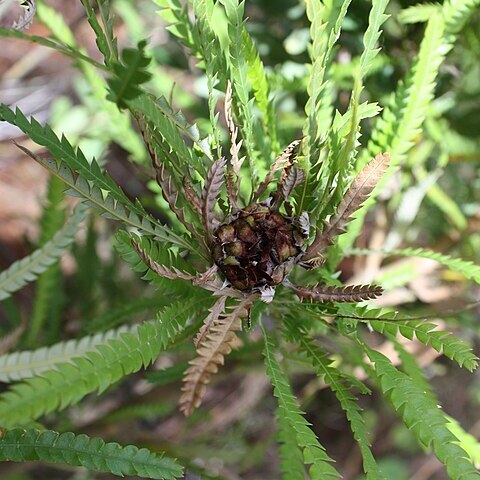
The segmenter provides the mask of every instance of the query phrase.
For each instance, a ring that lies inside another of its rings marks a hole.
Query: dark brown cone
[[[301,230],[291,218],[284,216],[277,211],[271,211],[269,207],[262,203],[252,205],[239,212],[231,222],[222,225],[214,232],[214,241],[213,254],[215,262],[234,288],[244,291],[249,291],[267,286],[275,286],[281,283],[290,272],[298,256],[303,253],[304,235]]]

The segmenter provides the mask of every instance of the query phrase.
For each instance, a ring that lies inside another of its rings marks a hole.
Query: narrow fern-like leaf
[[[252,175],[254,174],[252,163],[258,156],[256,149],[256,143],[254,133],[254,122],[253,101],[250,97],[251,86],[248,76],[248,65],[246,57],[246,52],[242,41],[244,33],[244,12],[245,2],[238,0],[220,0],[224,6],[227,20],[228,35],[226,48],[224,54],[231,71],[231,78],[234,79],[233,88],[237,102],[236,104],[239,115],[239,122],[245,146],[252,171]]]
[[[435,349],[468,370],[472,371],[478,367],[478,357],[472,353],[472,348],[461,339],[454,336],[449,332],[437,330],[437,325],[416,320],[408,321],[400,320],[391,322],[389,321],[383,321],[381,318],[377,320],[371,320],[370,324],[374,329],[380,333],[385,333],[394,334],[398,333],[410,340],[416,338],[422,343]]]
[[[381,34],[382,33],[380,29],[383,23],[390,17],[384,13],[389,1],[390,0],[374,0],[369,15],[368,27],[363,38],[364,49],[360,58],[360,74],[362,78],[367,74],[372,63],[379,51],[379,48],[375,48]]]
[[[233,93],[231,81],[228,81],[225,97],[224,113],[230,137],[230,164],[235,174],[238,176],[240,175],[240,169],[244,161],[245,157],[240,158],[239,154],[244,140],[237,141],[238,133],[238,128],[235,123],[233,115]]]
[[[102,439],[89,437],[83,434],[77,435],[71,432],[59,433],[49,430],[40,431],[33,429],[13,429],[2,432],[0,439],[0,460],[20,462],[31,461],[42,461],[54,464],[58,463],[74,467],[84,467],[91,470],[113,474],[119,476],[131,475],[149,479],[170,480],[183,476],[183,469],[175,460],[158,453],[154,453],[145,448],[140,449],[133,445],[123,447],[117,443],[105,443]]]
[[[345,191],[345,185],[350,174],[351,174],[359,143],[360,129],[359,99],[362,87],[360,77],[356,76],[355,83],[348,109],[345,115],[340,115],[337,111],[331,130],[329,140],[329,149],[328,156],[321,169],[319,174],[327,178],[325,186],[322,185],[323,193],[320,200],[313,211],[313,218],[317,217],[317,211],[320,210],[318,214],[319,218],[325,218],[333,213],[341,201]],[[349,116],[348,129],[343,126],[343,117]]]
[[[247,74],[253,90],[257,106],[263,115],[263,131],[268,136],[268,141],[263,141],[263,151],[266,159],[271,158],[271,152],[278,150],[277,128],[275,104],[270,97],[270,89],[268,80],[265,69],[255,44],[252,38],[244,26],[242,33],[242,38],[245,51],[245,56],[248,67]]]
[[[112,33],[111,28],[102,28],[96,13],[91,4],[91,0],[81,0],[81,1],[86,13],[88,22],[95,33],[97,47],[103,56],[105,64],[109,68],[116,59],[117,59],[118,55],[116,42]],[[108,1],[99,5],[102,14],[105,19],[105,8],[108,8]]]
[[[325,353],[318,348],[305,330],[300,328],[296,322],[289,320],[287,324],[289,332],[293,339],[310,360],[318,375],[323,378],[335,394],[350,423],[351,428],[355,438],[357,441],[362,455],[364,468],[367,480],[385,480],[384,476],[381,472],[370,449],[370,440],[366,425],[356,398],[345,384],[345,380],[338,369],[332,367],[332,362]]]
[[[94,159],[88,161],[82,151],[74,148],[65,136],[58,138],[48,124],[42,126],[33,116],[29,121],[25,116],[18,108],[14,111],[10,109],[7,105],[2,104],[0,107],[0,119],[8,122],[18,127],[36,143],[46,148],[56,160],[59,165],[65,164],[72,170],[76,172],[83,177],[86,181],[90,182],[103,192],[104,196],[110,195],[114,200],[128,205],[135,211],[135,207],[128,199],[114,180],[101,170],[100,166]],[[42,161],[38,156],[32,155],[35,160]],[[25,153],[30,154],[28,150],[20,147]]]
[[[169,268],[157,262],[149,256],[147,252],[143,249],[140,243],[134,238],[132,240],[132,244],[134,248],[145,265],[154,272],[162,277],[172,280],[176,280],[178,279],[190,281],[194,280],[195,276],[185,273],[179,270],[174,267]]]
[[[73,171],[64,164],[56,162],[55,160],[41,157],[29,151],[23,147],[19,147],[40,164],[62,180],[70,188],[67,193],[84,199],[88,205],[93,207],[103,213],[107,218],[119,220],[126,226],[133,227],[149,235],[151,235],[168,244],[174,244],[188,250],[195,249],[185,238],[160,224],[158,221],[143,211],[139,204],[137,205],[132,204],[127,198],[122,201],[115,199],[113,195],[109,195],[110,191],[106,191],[98,187]]]
[[[324,248],[333,243],[335,237],[339,235],[345,231],[345,225],[351,220],[353,213],[359,209],[370,196],[387,168],[390,157],[386,154],[379,154],[369,163],[364,168],[356,177],[347,191],[343,199],[337,208],[335,213],[325,225],[322,231],[318,231],[314,240],[307,250],[303,260],[310,260],[315,258]]]
[[[327,454],[302,414],[294,397],[287,379],[281,370],[280,366],[275,356],[275,345],[263,326],[261,325],[265,340],[264,356],[267,373],[271,380],[274,390],[274,394],[278,401],[279,413],[288,424],[290,428],[295,434],[297,445],[302,449],[304,463],[309,466],[309,475],[312,480],[317,480],[338,479],[340,476],[336,469],[331,465],[332,460]]]
[[[149,122],[149,127],[154,133],[158,147],[161,147],[162,159],[167,159],[174,169],[170,169],[173,173],[177,172],[181,176],[175,180],[181,179],[185,173],[185,165],[192,167],[202,176],[206,174],[205,166],[195,151],[187,145],[182,135],[191,140],[198,151],[212,161],[213,156],[207,140],[201,136],[199,129],[195,124],[188,123],[182,112],[173,110],[167,100],[163,97],[156,98],[148,93],[143,93],[138,97],[128,101],[128,105],[135,117],[139,114],[143,115],[145,121]]]
[[[226,164],[226,160],[223,156],[222,158],[214,162],[208,172],[202,194],[202,213],[205,232],[209,243],[211,241],[216,224],[215,213],[215,207],[217,200],[217,198],[224,182],[224,171]]]
[[[472,347],[462,339],[454,336],[449,332],[436,329],[439,327],[436,324],[415,318],[410,320],[402,318],[397,319],[398,313],[386,312],[376,309],[371,309],[367,307],[355,307],[351,312],[355,318],[363,322],[368,322],[373,329],[380,333],[385,334],[388,338],[392,338],[399,334],[412,341],[415,338],[426,346],[430,346],[440,353],[442,353],[459,364],[460,366],[472,371],[477,368],[479,359],[472,352]]]
[[[221,315],[215,320],[202,342],[198,343],[197,350],[197,357],[193,360],[189,362],[190,366],[186,371],[184,375],[184,385],[182,388],[183,393],[179,402],[181,411],[187,416],[191,414],[200,404],[206,391],[206,386],[210,381],[213,374],[217,373],[219,365],[223,365],[224,361],[224,356],[230,353],[232,349],[232,345],[236,338],[235,331],[240,331],[242,327],[241,319],[247,316],[248,311],[252,304],[252,298],[248,297],[234,306],[232,310]]]
[[[346,180],[353,170],[360,136],[360,121],[365,117],[362,111],[365,106],[360,104],[360,97],[363,87],[363,79],[368,73],[369,69],[380,49],[376,47],[381,32],[380,28],[388,17],[384,12],[389,0],[376,0],[372,2],[372,6],[369,16],[369,24],[363,39],[364,49],[360,58],[358,72],[354,74],[355,80],[348,111],[343,115],[337,113],[332,124],[328,141],[329,145],[328,158],[319,165],[318,183],[316,190],[322,192],[320,200],[315,199],[311,202],[310,215],[313,222],[317,224],[317,218],[324,218],[332,213],[333,209],[338,205],[344,192],[344,188]],[[351,125],[347,132],[344,131],[346,122]]]
[[[97,345],[95,349],[64,363],[56,364],[54,369],[47,370],[41,374],[14,385],[9,390],[0,395],[0,417],[2,425],[6,427],[16,426],[38,418],[44,414],[61,410],[81,400],[85,395],[96,391],[101,392],[125,376],[135,372],[152,363],[166,346],[175,339],[185,326],[187,322],[207,299],[197,296],[187,301],[183,300],[162,310],[155,321],[146,322],[137,327],[136,331],[121,333],[118,338],[109,340],[105,343]]]
[[[306,4],[307,14],[311,24],[310,33],[312,40],[311,56],[312,60],[312,68],[307,89],[309,99],[306,105],[307,121],[304,131],[306,142],[307,154],[313,154],[318,147],[329,126],[322,117],[327,113],[324,109],[322,102],[330,103],[325,98],[327,82],[325,78],[328,66],[331,60],[332,49],[340,34],[341,26],[351,0],[346,0],[329,4],[316,0],[307,0]]]
[[[411,6],[404,9],[398,14],[398,20],[402,23],[406,24],[415,23],[426,22],[430,19],[432,15],[439,13],[441,10],[441,4],[432,2],[433,3],[424,3],[416,5]]]
[[[303,455],[296,441],[296,433],[285,417],[282,414],[280,407],[278,407],[276,416],[278,429],[277,433],[277,437],[279,444],[280,468],[283,474],[282,479],[285,480],[305,480],[306,473],[303,459]]]
[[[197,348],[202,344],[213,326],[225,309],[226,298],[222,296],[217,299],[213,306],[209,309],[209,313],[205,319],[203,324],[194,340],[195,346]]]
[[[94,350],[97,345],[107,342],[109,339],[118,338],[121,333],[129,330],[125,327],[120,327],[122,328],[90,336],[83,337],[79,340],[70,340],[34,350],[18,351],[0,356],[0,381],[6,383],[32,377],[52,368],[57,364],[63,363],[68,361],[74,357],[81,356],[86,352]],[[129,331],[136,331],[136,327],[132,327]]]
[[[36,280],[38,276],[44,272],[61,257],[74,240],[80,224],[87,214],[88,207],[79,204],[76,208],[72,216],[59,231],[55,234],[51,240],[47,242],[40,248],[36,250],[30,255],[14,263],[6,270],[0,273],[0,300],[7,298],[14,292],[18,290],[30,282]]]
[[[328,243],[332,242],[334,237],[338,235],[344,231],[344,227],[351,219],[354,212],[361,207],[371,194],[374,189],[388,167],[388,163],[390,158],[388,154],[377,154],[375,158],[359,173],[350,186],[332,218],[328,222],[322,234]]]
[[[253,200],[256,201],[263,195],[274,178],[275,173],[278,171],[283,170],[291,166],[295,160],[297,147],[301,144],[301,140],[294,140],[279,154],[271,165],[270,164],[269,170],[264,179],[259,185],[256,192],[253,196]]]
[[[147,274],[148,266],[139,255],[134,243],[136,243],[139,250],[143,251],[145,256],[156,262],[169,268],[177,269],[186,272],[191,269],[185,260],[172,249],[165,249],[151,236],[140,236],[133,234],[128,234],[126,231],[120,230],[115,234],[115,241],[114,245],[121,257],[131,265],[133,271],[145,274],[143,278],[148,281],[158,277],[155,273]]]
[[[379,184],[379,188],[372,194],[370,198],[358,212],[355,221],[350,224],[348,235],[343,236],[340,240],[336,252],[336,258],[341,258],[342,252],[352,245],[360,230],[368,209],[373,203],[378,193],[391,175],[395,172],[413,145],[415,139],[421,130],[430,101],[433,97],[436,79],[441,64],[452,45],[453,38],[450,34],[448,41],[445,34],[445,22],[441,14],[431,16],[414,65],[404,83],[400,84],[390,105],[384,111],[382,116],[378,120],[366,150],[357,163],[357,170],[363,168],[370,155],[382,151],[388,151],[392,159],[390,167]]]
[[[375,285],[353,285],[341,287],[329,286],[317,286],[311,287],[294,285],[290,283],[285,283],[285,285],[294,291],[298,295],[301,300],[315,301],[320,302],[359,302],[375,298],[379,296],[383,293],[382,287]]]
[[[187,219],[185,209],[179,205],[179,191],[174,183],[173,179],[163,163],[157,163],[157,172],[156,179],[162,190],[163,197],[168,204],[172,212],[174,212],[177,218],[190,233],[203,245],[203,239],[197,232],[196,228]]]
[[[133,271],[142,274],[142,279],[149,282],[162,292],[161,296],[166,300],[173,298],[177,299],[194,294],[199,290],[189,282],[188,283],[183,280],[175,280],[177,271],[182,274],[189,275],[192,269],[182,257],[173,249],[165,249],[161,242],[156,241],[153,237],[145,236],[130,235],[124,231],[118,231],[115,236],[114,246],[120,255],[131,267]],[[171,272],[165,276],[161,276],[149,267],[147,260],[165,267]],[[142,258],[132,242],[132,240],[137,243],[140,250],[144,252],[145,256],[145,262]],[[192,281],[196,277],[192,274]]]
[[[111,76],[108,81],[110,92],[107,98],[116,103],[119,108],[127,108],[127,102],[136,98],[142,94],[140,86],[151,78],[152,74],[146,70],[151,60],[145,53],[145,48],[147,43],[145,40],[138,43],[137,48],[126,48],[122,53],[122,61],[113,63],[111,71],[115,76]]]
[[[130,201],[113,179],[103,172],[97,162],[93,159],[89,162],[80,149],[75,149],[63,135],[60,140],[48,125],[42,126],[32,117],[30,123],[18,108],[14,112],[7,106],[3,104],[0,107],[0,120],[4,120],[18,127],[34,141],[48,149],[56,160],[44,159],[23,147],[19,146],[24,152],[64,181],[72,189],[71,193],[84,198],[93,205],[103,211],[112,218],[116,218],[141,230],[146,230],[150,235],[154,230],[164,241],[181,242],[184,248],[190,249],[187,242],[180,236],[169,230],[147,214],[141,206]]]
[[[393,165],[398,165],[406,153],[413,146],[413,138],[419,133],[424,120],[429,102],[433,96],[436,78],[440,65],[449,49],[444,38],[444,21],[440,15],[435,15],[429,20],[417,59],[406,82],[397,91],[393,105],[385,110],[383,115],[379,120],[368,146],[370,152],[386,150],[391,154]]]
[[[221,54],[222,50],[220,40],[214,32],[213,23],[213,14],[215,6],[214,2],[210,0],[190,0],[189,2],[192,6],[195,18],[195,24],[194,33],[197,39],[195,46],[192,51],[200,61],[199,66],[204,68],[207,79],[207,86],[209,94],[208,102],[209,116],[213,134],[212,145],[216,147],[217,153],[216,158],[222,157],[222,132],[217,118],[219,118],[216,107],[219,99],[218,90],[223,90],[223,86],[228,84],[229,78],[229,74],[226,56]]]
[[[306,0],[306,11],[310,24],[310,34],[312,41],[310,50],[311,62],[311,68],[307,86],[308,100],[305,106],[305,111],[307,118],[303,128],[304,140],[302,144],[302,155],[299,159],[300,166],[306,173],[307,178],[297,196],[297,215],[306,210],[312,212],[313,206],[317,203],[318,192],[321,188],[319,172],[322,166],[321,155],[321,149],[325,142],[332,122],[334,91],[333,85],[329,77],[333,48],[340,35],[341,27],[351,0],[343,0],[336,2],[323,2],[319,0]]]
[[[379,385],[383,393],[388,396],[394,407],[402,417],[405,424],[414,434],[420,443],[426,446],[432,446],[434,454],[446,467],[449,478],[453,480],[480,479],[480,475],[468,459],[468,454],[461,447],[458,440],[447,427],[448,420],[436,402],[429,396],[405,374],[396,369],[388,358],[364,344],[365,352],[374,364]]]
[[[162,9],[158,12],[168,24],[167,29],[181,40],[184,46],[191,50],[192,56],[199,59],[198,66],[204,69],[207,77],[208,99],[209,114],[211,126],[213,131],[212,146],[217,148],[217,158],[222,157],[221,146],[221,133],[218,123],[218,117],[216,110],[218,95],[215,89],[226,85],[228,80],[228,69],[226,57],[221,54],[222,50],[219,39],[214,32],[212,21],[214,3],[210,0],[191,0],[185,4],[177,0],[154,0]],[[209,145],[210,141],[204,140],[203,145]],[[193,12],[188,9],[190,4]],[[208,157],[213,160],[211,153]],[[191,21],[194,16],[195,22]]]

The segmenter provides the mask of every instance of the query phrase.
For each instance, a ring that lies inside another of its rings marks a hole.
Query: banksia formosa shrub
[[[361,100],[364,80],[372,69],[388,1],[373,0],[362,53],[356,62],[351,100],[343,113],[336,111],[332,77],[336,46],[350,1],[335,3],[306,0],[306,13],[311,26],[310,59],[303,129],[293,137],[278,124],[274,100],[275,74],[268,75],[244,21],[244,3],[237,0],[199,1],[155,0],[172,33],[197,61],[207,80],[209,131],[205,132],[149,89],[155,71],[147,40],[119,52],[108,3],[81,0],[104,62],[93,61],[78,47],[60,20],[42,4],[38,16],[52,30],[52,38],[32,36],[15,29],[0,29],[0,35],[36,42],[73,58],[115,126],[115,139],[155,178],[163,198],[165,222],[152,215],[140,201],[130,199],[97,159],[88,157],[65,137],[59,137],[52,128],[7,105],[0,105],[0,119],[16,127],[47,152],[41,154],[19,144],[19,148],[65,185],[65,193],[82,199],[71,218],[32,254],[0,273],[0,299],[6,299],[29,282],[42,277],[74,241],[74,233],[92,209],[121,225],[114,242],[119,255],[142,277],[159,288],[153,302],[128,301],[124,309],[160,308],[154,319],[40,349],[16,352],[0,357],[0,374],[13,385],[0,396],[0,458],[9,461],[41,460],[118,474],[167,479],[180,477],[183,469],[171,458],[132,446],[124,447],[95,438],[42,428],[43,415],[59,413],[95,391],[101,394],[123,378],[153,364],[165,349],[184,357],[187,348],[189,363],[182,368],[183,386],[179,398],[180,409],[187,417],[202,405],[210,383],[233,349],[247,348],[251,331],[261,334],[265,369],[276,397],[280,466],[285,479],[304,478],[339,478],[339,472],[300,410],[286,373],[289,354],[309,367],[334,393],[346,415],[362,455],[364,470],[368,479],[385,479],[371,451],[369,433],[354,392],[369,393],[369,388],[351,373],[363,369],[372,385],[385,396],[420,443],[434,452],[453,480],[480,478],[423,374],[414,359],[399,345],[398,336],[426,344],[471,371],[478,362],[466,342],[419,319],[359,304],[382,295],[382,285],[343,285],[338,278],[338,264],[351,249],[362,228],[367,210],[403,162],[421,132],[441,64],[478,2],[468,0],[431,6],[432,13],[413,67],[377,120],[367,144],[361,145],[361,121],[380,115],[378,104]],[[478,266],[433,252],[403,249],[396,254],[426,256],[480,283]],[[371,330],[400,352],[402,369],[370,344]],[[214,25],[214,9],[221,10],[229,36],[220,40]],[[222,145],[219,94],[224,95],[223,118],[229,146]],[[34,332],[40,332],[47,319],[39,315]],[[186,454],[182,460],[190,469],[200,469]],[[316,339],[328,335],[330,350]],[[48,275],[45,288],[56,279]],[[44,421],[59,420],[51,415]]]

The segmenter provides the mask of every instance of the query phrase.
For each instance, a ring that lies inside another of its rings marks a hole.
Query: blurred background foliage
[[[209,394],[208,407],[187,420],[188,428],[174,408],[185,363],[165,355],[145,379],[134,375],[100,398],[93,396],[81,405],[52,419],[55,429],[79,428],[90,434],[160,449],[199,466],[188,478],[278,479],[273,421],[274,399],[268,395],[270,387],[261,370],[261,342],[235,352]],[[373,210],[358,246],[378,249],[423,246],[479,263],[480,251],[480,17],[478,12],[465,28],[440,70],[435,100],[430,104],[424,132],[417,140],[402,171],[396,175]],[[25,113],[47,121],[91,157],[100,158],[128,195],[137,198],[157,216],[168,221],[168,214],[152,175],[146,150],[128,118],[105,100],[105,83],[90,65],[78,66],[51,50],[10,39],[0,39],[0,95],[2,102],[20,105]],[[0,306],[1,349],[28,348],[112,328],[124,322],[141,320],[162,305],[162,296],[148,290],[113,251],[110,238],[115,226],[98,217],[91,217],[72,254],[43,274],[37,285],[25,288]],[[304,121],[309,35],[304,3],[293,0],[249,0],[246,4],[247,28],[254,38],[268,72],[275,95],[282,146],[298,136]],[[0,198],[10,198],[0,202],[0,271],[47,239],[63,220],[66,209],[61,185],[13,147],[10,139],[21,135],[12,126],[0,125]],[[475,346],[478,355],[480,308],[465,308],[480,297],[480,289],[420,258],[383,261],[381,256],[347,258],[340,267],[345,280],[378,280],[389,289],[381,304],[401,307],[404,314],[440,313],[452,307],[464,311],[447,321]],[[192,57],[167,30],[152,0],[114,0],[111,5],[117,17],[116,32],[121,49],[147,37],[152,61],[150,91],[168,98],[204,131],[210,131],[206,79]],[[419,46],[430,6],[418,8],[418,2],[391,0],[381,42],[382,49],[365,84],[364,99],[384,105],[400,79],[404,77]],[[309,420],[346,479],[361,479],[361,458],[337,400],[298,359],[292,358],[289,371],[296,374],[293,384]],[[373,450],[388,479],[421,480],[446,478],[436,458],[421,451],[408,431],[375,395],[362,399],[372,434]],[[463,439],[480,465],[480,401],[480,377],[468,374],[430,350],[415,344],[411,347],[433,383],[446,412],[457,418],[472,437]],[[370,7],[369,1],[354,0],[350,6],[335,54],[337,61],[333,70],[337,110],[346,111],[353,86],[354,57],[360,55]],[[98,58],[93,35],[86,24],[80,2],[42,1],[29,33],[44,35],[49,32],[66,42],[80,44],[88,55]],[[2,480],[106,478],[86,471],[63,471],[39,465],[0,465]],[[54,298],[42,298],[42,283],[56,285]],[[363,122],[362,145],[368,143],[369,119]],[[24,328],[26,318],[32,318],[36,329]],[[218,11],[218,28],[221,35],[224,23]],[[14,344],[7,334],[17,332]]]

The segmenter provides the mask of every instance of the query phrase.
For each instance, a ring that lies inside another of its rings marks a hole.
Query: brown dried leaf
[[[309,236],[310,232],[310,221],[309,217],[308,212],[302,212],[299,217],[298,220],[298,225],[299,225],[301,229],[303,234],[307,237]]]
[[[141,134],[150,156],[153,166],[156,170],[161,164],[160,160],[158,157],[152,144],[151,138],[151,134],[145,121],[143,117],[139,113],[135,117]]]
[[[241,319],[248,315],[249,310],[255,297],[250,296],[244,299],[234,307],[232,311],[219,316],[210,327],[204,339],[198,344],[197,353],[198,356],[190,362],[190,366],[186,371],[184,375],[184,385],[182,389],[183,393],[180,399],[180,410],[187,416],[191,414],[195,408],[199,406],[205,393],[206,385],[211,381],[211,376],[218,371],[218,366],[224,364],[224,356],[228,354],[232,349],[233,344],[236,338],[235,332],[241,330]]]
[[[245,159],[245,157],[239,158],[239,154],[243,141],[244,140],[240,140],[237,144],[238,129],[235,124],[233,119],[232,94],[233,96],[232,86],[230,81],[227,81],[227,87],[225,101],[225,117],[230,136],[231,145],[230,150],[231,157],[230,162],[232,166],[233,170],[237,176],[239,175],[241,166]]]
[[[224,169],[226,164],[226,160],[223,156],[221,159],[215,161],[209,169],[202,194],[202,213],[205,231],[208,242],[211,242],[214,228],[215,228],[215,208],[216,200],[224,181]]]
[[[322,231],[318,231],[314,240],[307,250],[303,260],[307,261],[314,258],[325,248],[333,243],[335,237],[345,232],[345,226],[352,218],[353,213],[360,208],[367,199],[388,167],[390,157],[388,153],[379,154],[363,168],[354,180],[339,205],[335,213],[325,225]]]
[[[285,180],[281,186],[281,195],[284,200],[288,200],[288,198],[291,194],[295,187],[302,183],[305,177],[304,171],[296,167],[292,167],[289,171],[285,179]]]
[[[200,199],[198,195],[187,176],[183,176],[183,184],[185,196],[187,200],[195,211],[201,215],[202,210],[201,203]]]
[[[158,263],[151,258],[133,238],[131,242],[134,248],[144,263],[153,271],[159,275],[165,278],[173,280],[181,279],[184,280],[192,281],[196,279],[194,275],[187,274],[175,268],[171,269],[165,266]]]
[[[154,168],[156,172],[156,181],[161,188],[162,194],[170,209],[189,232],[206,248],[203,237],[201,237],[195,228],[186,218],[184,209],[177,205],[179,196],[179,192],[175,184],[172,176],[165,165],[158,156],[151,140],[152,136],[148,126],[141,116],[137,116],[137,121]],[[190,203],[194,211],[199,204],[199,201],[190,185],[190,191],[184,187],[185,197]],[[192,201],[190,201],[188,193],[192,194]],[[183,183],[185,184],[186,176]]]
[[[238,203],[238,199],[240,188],[240,169],[246,157],[239,157],[239,155],[243,140],[237,141],[238,133],[238,129],[233,120],[233,94],[231,82],[228,80],[225,99],[224,108],[225,117],[230,136],[230,144],[231,142],[230,153],[231,156],[229,164],[227,180],[227,192],[229,201],[232,208],[232,213],[239,211]]]
[[[379,296],[383,293],[383,287],[376,285],[353,285],[340,287],[328,286],[317,286],[311,287],[297,286],[289,283],[285,284],[296,293],[302,301],[305,300],[321,302],[358,302],[375,298]]]
[[[171,211],[175,214],[177,218],[185,227],[192,234],[203,244],[203,238],[198,233],[195,228],[186,218],[184,209],[177,206],[179,193],[173,181],[172,177],[163,163],[159,163],[156,169],[156,179],[161,188],[163,197],[168,204]]]
[[[226,299],[227,298],[222,296],[218,298],[214,304],[209,310],[209,315],[205,318],[204,322],[197,335],[194,341],[195,346],[198,350],[200,344],[201,344],[209,333],[211,328],[214,323],[224,311],[225,307]]]
[[[296,149],[301,142],[301,138],[293,141],[277,156],[275,160],[271,165],[269,171],[260,185],[254,195],[253,200],[256,201],[261,197],[266,190],[268,186],[272,181],[276,172],[282,169],[286,169],[292,165],[295,159],[296,153]]]
[[[231,170],[227,172],[226,180],[226,184],[227,194],[231,208],[232,208],[232,214],[238,212],[239,208],[237,201],[238,194],[238,190],[237,185],[234,178],[234,174]]]
[[[240,291],[231,287],[227,287],[223,284],[226,283],[218,278],[217,279],[199,283],[194,283],[198,286],[206,290],[211,291],[214,295],[219,297],[223,296],[231,298],[242,299],[244,298],[244,294]]]
[[[244,298],[243,293],[235,289],[224,286],[222,281],[218,278],[212,278],[216,272],[218,267],[214,265],[204,272],[194,276],[181,271],[175,268],[169,268],[154,261],[142,248],[136,241],[132,239],[132,244],[135,249],[142,260],[150,269],[162,277],[177,281],[178,279],[190,281],[195,285],[213,293],[214,296],[225,297],[240,299]]]
[[[218,266],[214,263],[209,269],[199,275],[198,273],[194,282],[193,281],[194,285],[201,286],[210,282],[215,278],[216,274],[218,271]]]

